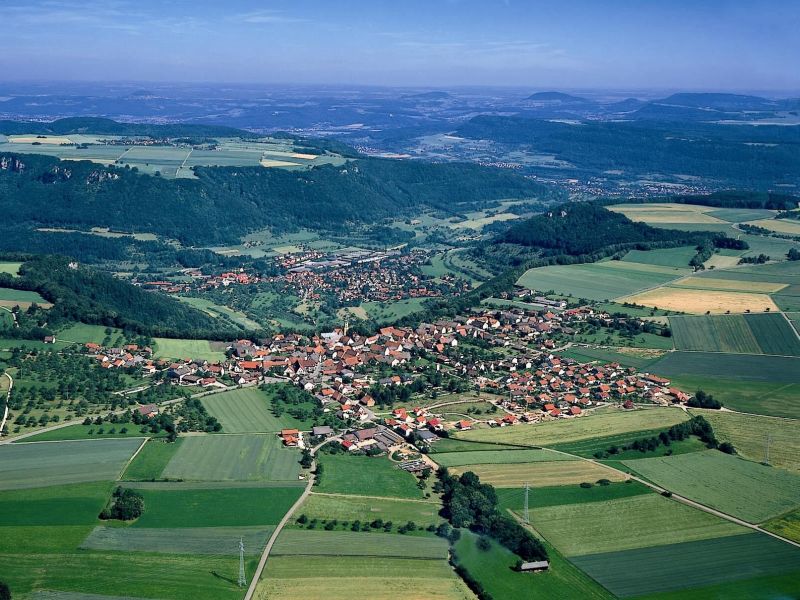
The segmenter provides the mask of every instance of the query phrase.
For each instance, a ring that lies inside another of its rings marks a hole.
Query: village
[[[277,274],[264,274],[242,268],[213,274],[190,268],[181,270],[181,280],[151,280],[135,282],[145,289],[156,290],[171,294],[197,294],[222,288],[263,284],[273,284],[308,301],[320,300],[326,294],[333,295],[339,304],[356,305],[368,301],[380,302],[461,294],[470,288],[466,280],[447,275],[436,278],[423,274],[421,268],[429,259],[429,253],[418,249],[404,254],[396,250],[379,251],[355,250],[332,254],[304,248],[301,252],[281,255],[272,259]]]
[[[182,386],[198,393],[280,382],[295,385],[314,397],[324,412],[333,414],[348,432],[340,441],[348,451],[387,451],[403,441],[427,446],[454,431],[483,427],[525,426],[545,421],[588,417],[596,407],[612,406],[631,411],[644,404],[668,405],[686,403],[691,397],[660,376],[617,364],[583,363],[556,355],[555,337],[589,318],[609,318],[589,307],[564,310],[549,307],[539,310],[512,308],[501,310],[481,310],[451,319],[409,327],[385,327],[368,336],[349,331],[347,325],[316,336],[280,334],[257,341],[242,339],[227,346],[226,360],[214,363],[189,358],[173,361],[154,358],[152,348],[132,345],[109,349],[93,343],[85,344],[85,351],[97,359],[102,369],[130,369],[162,385]],[[459,394],[493,407],[487,414],[452,417],[459,401]],[[282,434],[285,445],[303,447],[302,433],[293,430]],[[446,388],[459,392],[448,395]]]

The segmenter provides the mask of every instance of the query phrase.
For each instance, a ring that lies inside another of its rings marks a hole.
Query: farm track
[[[392,501],[418,503],[435,505],[439,506],[439,502],[434,502],[427,500],[408,498],[389,497],[377,496],[369,496],[349,494],[318,492],[310,492],[316,496],[339,497],[350,498]]]
[[[4,376],[8,378],[9,382],[9,387],[6,396],[3,416],[0,422],[0,436],[2,436],[2,433],[5,427],[9,412],[9,405],[10,397],[13,386],[13,379],[8,373],[4,373]]]
[[[294,513],[305,501],[310,496],[315,479],[314,471],[316,467],[316,459],[314,459],[309,470],[309,475],[307,484],[302,494],[286,513],[276,527],[269,539],[265,547],[243,600],[252,600],[256,591],[257,587],[273,546],[282,530],[292,517]],[[334,436],[322,442],[310,450],[312,456],[315,456],[318,449],[330,442],[339,440],[341,436]]]

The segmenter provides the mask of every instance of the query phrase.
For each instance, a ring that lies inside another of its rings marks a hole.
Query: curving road
[[[9,382],[9,386],[6,397],[4,410],[2,418],[0,421],[0,437],[2,437],[2,433],[5,427],[9,412],[9,405],[10,397],[13,386],[13,379],[7,372],[3,375],[8,378]]]

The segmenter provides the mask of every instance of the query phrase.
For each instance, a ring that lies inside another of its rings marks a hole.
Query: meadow
[[[36,304],[43,308],[48,308],[52,305],[44,299],[41,295],[34,291],[18,290],[10,288],[6,288],[0,287],[0,306],[10,307],[18,306],[23,309],[27,309],[32,304]]]
[[[665,283],[685,274],[689,271],[636,263],[624,263],[615,260],[624,267],[609,267],[599,263],[562,266],[549,266],[530,269],[517,280],[517,285],[543,292],[553,291],[558,294],[572,297],[603,301],[633,294],[639,291]]]
[[[587,363],[599,361],[607,363],[616,362],[624,366],[629,366],[641,370],[648,370],[648,367],[666,354],[663,350],[619,348],[612,350],[605,348],[597,348],[578,346],[573,346],[558,353],[561,356],[574,359],[580,362]]]
[[[107,501],[112,488],[111,482],[92,482],[79,484],[55,485],[47,487],[0,491],[0,539],[9,537],[2,533],[6,527],[91,525],[97,521],[97,516]]]
[[[115,328],[108,328],[101,325],[95,325],[80,323],[72,323],[67,327],[57,332],[57,339],[80,344],[91,343],[102,344],[107,337],[111,339],[112,343],[116,344],[118,342],[123,343],[122,331]],[[111,331],[107,335],[106,331]]]
[[[131,486],[144,496],[146,508],[144,514],[130,527],[139,528],[191,528],[214,527],[247,527],[277,524],[286,512],[300,496],[303,490],[300,486],[238,487],[231,487],[189,489],[185,488],[170,489],[169,487],[157,489],[135,486]]]
[[[8,444],[0,447],[0,490],[40,487],[43,482],[52,485],[117,479],[128,460],[142,444],[142,439],[115,439],[105,440],[52,442]]]
[[[417,499],[422,497],[422,493],[417,487],[414,475],[401,470],[386,458],[361,456],[321,454],[317,459],[323,466],[322,482],[314,489],[320,492],[367,496],[409,498]]]
[[[422,560],[403,558],[372,557],[367,560],[354,559],[350,557],[318,556],[308,556],[300,560],[291,556],[277,556],[269,560],[254,597],[258,600],[352,600],[354,593],[371,600],[395,600],[399,597],[408,600],[471,600],[474,596],[456,575],[446,560]]]
[[[800,550],[767,536],[755,532],[718,538],[640,548],[617,552],[606,552],[570,559],[580,568],[618,597],[627,598],[667,592],[678,592],[675,597],[768,599],[782,597],[791,597],[800,573]],[[779,574],[787,579],[780,581],[772,581],[771,585],[762,587],[758,578]],[[720,585],[720,594],[709,593],[712,585]],[[786,591],[789,596],[774,593],[774,586]],[[692,595],[692,588],[707,588]],[[749,578],[754,582],[748,585]]]
[[[577,484],[585,482],[593,483],[601,479],[607,479],[611,481],[623,481],[627,476],[619,471],[601,466],[593,462],[580,460],[562,460],[556,461],[527,463],[519,464],[496,464],[464,465],[449,469],[454,474],[459,474],[470,471],[476,474],[483,483],[488,483],[498,488],[511,487],[519,488],[528,482],[533,488]]]
[[[80,545],[80,549],[108,552],[144,552],[162,554],[225,555],[239,557],[239,540],[243,539],[246,555],[259,556],[274,528],[268,527],[211,527],[189,528],[144,528],[96,526]]]
[[[437,524],[443,520],[438,514],[441,506],[437,501],[425,502],[417,500],[364,498],[359,496],[327,495],[323,493],[312,493],[295,514],[304,514],[310,519],[335,519],[341,521],[355,521],[370,522],[376,519],[398,523],[412,521],[418,524]]]
[[[243,481],[254,480],[297,481],[300,471],[298,450],[282,447],[281,441],[274,435],[198,435],[186,437],[177,451],[167,464],[162,473],[163,478],[202,481]]]
[[[800,418],[800,359],[791,357],[690,352],[671,352],[650,367],[652,372],[671,379],[672,383],[682,389],[693,391],[700,389],[712,394],[729,408],[751,413]]]
[[[785,317],[780,314],[755,314],[751,315],[727,315],[680,317],[669,317],[676,349],[683,350],[736,353],[767,354],[800,356],[800,339]]]
[[[156,439],[149,439],[133,460],[129,464],[124,473],[122,479],[129,480],[154,480],[159,479],[164,469],[185,439],[180,437],[171,443]]]
[[[535,446],[546,446],[637,431],[645,431],[657,428],[666,428],[688,419],[681,410],[669,408],[649,408],[633,411],[625,411],[612,409],[596,412],[586,417],[566,420],[550,421],[538,424],[489,429],[476,429],[457,434],[456,439],[483,442],[493,442]]]
[[[457,467],[465,465],[494,464],[516,464],[532,462],[574,460],[571,457],[544,449],[515,449],[502,451],[490,450],[484,450],[442,453],[436,453],[432,457],[441,467]]]
[[[629,251],[621,260],[627,262],[657,265],[678,268],[687,268],[691,260],[698,251],[692,246],[685,246],[683,247],[659,249],[658,251],[636,250]]]
[[[601,502],[573,504],[566,511],[559,505],[537,507],[530,511],[532,524],[544,537],[568,557],[610,552],[742,534],[748,529],[702,511],[652,493],[638,495]]]
[[[15,276],[17,275],[22,264],[21,262],[4,262],[0,262],[0,273],[3,273]]]
[[[784,514],[763,524],[762,528],[794,541],[800,544],[800,509],[795,510]]]
[[[188,358],[200,360],[207,360],[213,362],[219,362],[225,360],[225,353],[221,351],[212,349],[211,342],[206,340],[172,339],[166,338],[154,338],[155,347],[154,350],[156,358],[164,358],[181,359]]]
[[[529,492],[529,508],[600,502],[653,493],[651,489],[644,485],[633,480],[627,480],[623,482],[609,483],[605,485],[597,485],[587,488],[578,485],[543,487],[537,488]],[[525,488],[498,488],[497,493],[500,508],[521,512],[524,507]]]
[[[448,541],[442,538],[433,536],[411,536],[389,533],[338,531],[325,531],[301,529],[286,529],[281,532],[271,553],[277,556],[284,555],[309,556],[358,556],[427,559],[448,559]]]
[[[495,598],[506,600],[527,600],[532,597],[553,600],[570,600],[577,598],[592,600],[603,600],[613,598],[609,593],[571,564],[551,547],[547,545],[551,566],[547,572],[533,574],[516,572],[514,568],[518,559],[513,553],[493,540],[489,539],[489,550],[481,550],[476,543],[480,537],[467,530],[455,545],[455,551],[458,562]]]
[[[212,317],[228,321],[247,330],[261,330],[261,325],[249,318],[243,313],[222,305],[217,304],[205,298],[200,298],[181,296],[174,296],[180,301],[190,305]]]
[[[622,461],[624,465],[640,475],[670,491],[744,520],[753,523],[759,523],[788,511],[800,505],[800,475],[760,464],[714,450],[673,456]]]
[[[612,211],[623,214],[631,220],[669,228],[673,224],[687,223],[696,224],[715,224],[726,223],[722,219],[709,214],[713,212],[715,208],[698,205],[673,203],[649,203],[645,204],[623,204],[606,207]]]
[[[283,414],[280,418],[273,416],[267,393],[253,387],[233,390],[204,397],[201,401],[206,410],[219,421],[225,433],[276,432],[287,427],[294,427],[295,423],[287,421],[293,420],[288,414],[286,419]]]
[[[145,434],[141,433],[140,426],[128,424],[124,425],[110,425],[106,424],[102,426],[92,425],[84,425],[80,422],[69,426],[47,431],[25,438],[25,442],[63,441],[74,440],[112,439],[127,438],[139,438],[143,441],[146,436],[153,436],[149,432]],[[153,437],[164,437],[166,433],[162,432]],[[124,428],[128,429],[124,433],[120,430]],[[111,429],[116,429],[115,433],[111,433]],[[102,433],[98,433],[100,429],[104,429]]]
[[[607,452],[612,446],[616,446],[620,451],[610,456],[617,459],[622,457],[629,458],[642,457],[646,455],[637,450],[621,450],[621,447],[637,440],[656,436],[668,428],[659,428],[651,430],[629,432],[608,436],[593,438],[553,445],[553,449],[588,458],[593,458],[597,452]],[[671,442],[669,446],[660,446],[646,456],[660,455],[668,451],[674,454],[694,451],[705,448],[705,445],[696,438],[691,437],[684,440]]]
[[[800,439],[797,422],[787,419],[712,410],[691,409],[692,414],[702,415],[712,426],[718,440],[731,442],[740,456],[756,462],[764,461],[767,442],[769,438],[769,463],[776,467],[800,473]]]

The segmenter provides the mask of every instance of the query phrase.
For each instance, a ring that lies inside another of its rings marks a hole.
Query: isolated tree
[[[4,582],[0,581],[0,600],[11,600],[12,596],[11,597],[11,592],[9,586]]]

